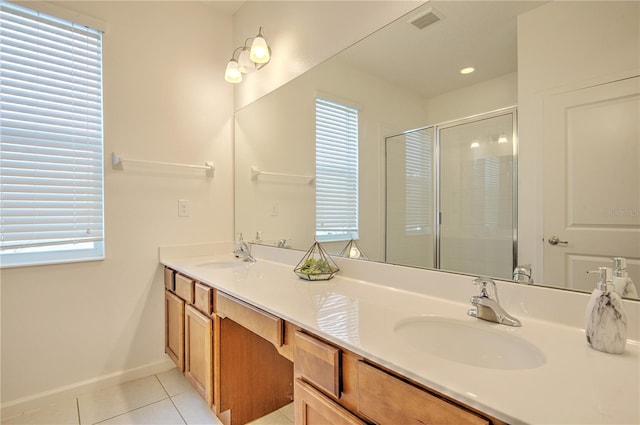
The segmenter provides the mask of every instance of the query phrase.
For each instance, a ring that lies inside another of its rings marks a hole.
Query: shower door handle
[[[568,241],[562,241],[556,236],[552,236],[552,237],[548,239],[549,244],[554,245],[554,246],[559,244],[562,245],[567,245],[568,243]]]

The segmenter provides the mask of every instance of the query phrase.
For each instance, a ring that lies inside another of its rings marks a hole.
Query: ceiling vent
[[[441,18],[431,7],[422,14],[416,17],[409,20],[408,22],[417,28],[421,30],[441,20]]]

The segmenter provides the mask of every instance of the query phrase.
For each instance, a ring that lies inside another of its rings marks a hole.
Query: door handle
[[[552,236],[552,237],[548,239],[549,244],[554,245],[559,245],[557,244],[563,245],[567,245],[568,243],[568,241],[562,241],[556,236]]]

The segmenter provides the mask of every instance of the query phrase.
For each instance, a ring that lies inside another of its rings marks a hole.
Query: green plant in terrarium
[[[319,244],[316,241],[294,269],[294,272],[301,278],[307,280],[327,280],[332,278],[339,269],[338,267]]]
[[[300,272],[304,274],[328,273],[332,272],[331,268],[326,261],[317,259],[310,258],[305,260],[304,264],[300,267]]]

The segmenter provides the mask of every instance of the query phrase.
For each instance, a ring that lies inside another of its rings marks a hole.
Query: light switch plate
[[[190,215],[190,208],[191,210],[190,201],[188,200],[178,200],[178,216],[181,217],[189,217]]]

